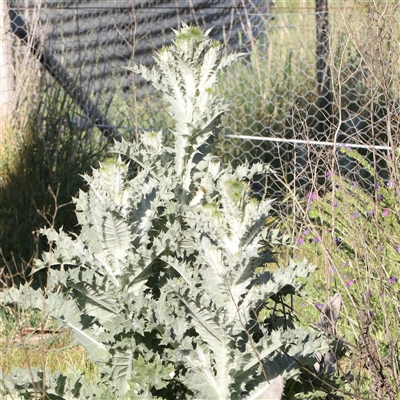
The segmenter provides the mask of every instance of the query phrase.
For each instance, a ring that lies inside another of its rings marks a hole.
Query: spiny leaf
[[[244,399],[249,400],[281,400],[283,393],[283,380],[282,376],[280,376],[268,382],[264,382],[256,387],[255,389],[251,391],[249,395]]]
[[[117,213],[113,212],[109,212],[104,216],[103,231],[105,244],[110,252],[112,254],[118,259],[122,259],[125,257],[130,246],[130,233],[127,224]]]
[[[87,332],[75,326],[69,322],[66,322],[66,324],[73,332],[77,340],[87,351],[90,358],[93,362],[105,363],[110,359],[109,351],[105,345],[95,339]]]

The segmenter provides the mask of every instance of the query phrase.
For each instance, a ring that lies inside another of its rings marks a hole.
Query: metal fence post
[[[318,88],[317,89],[318,100],[317,105],[319,109],[325,117],[330,118],[332,115],[332,108],[331,79],[331,75],[328,62],[329,52],[329,23],[328,0],[316,0],[316,66],[317,72],[316,72]]]

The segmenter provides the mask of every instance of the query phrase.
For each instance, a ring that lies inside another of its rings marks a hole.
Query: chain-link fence
[[[172,29],[177,29],[181,21],[200,26],[205,29],[213,28],[213,37],[228,44],[230,49],[236,49],[251,37],[258,36],[265,29],[258,10],[267,7],[241,3],[230,0],[206,1],[197,1],[195,5],[184,2],[160,1],[150,2],[144,1],[134,2],[130,0],[111,0],[57,1],[49,0],[37,1],[11,0],[8,10],[10,28],[4,37],[15,46],[17,40],[23,43],[60,85],[66,90],[83,112],[85,118],[100,127],[104,124],[103,130],[106,135],[111,134],[107,130],[108,120],[103,117],[110,102],[135,88],[135,95],[146,92],[143,81],[133,81],[130,73],[124,68],[132,63],[151,65],[154,51],[171,43],[173,35]],[[113,115],[114,119],[118,121],[118,115]]]
[[[141,129],[167,129],[168,121],[158,97],[141,80],[133,80],[131,75],[124,67],[134,62],[150,65],[155,51],[172,41],[172,28],[177,29],[181,21],[208,29],[212,27],[212,36],[226,44],[228,51],[239,50],[247,54],[220,78],[219,91],[230,104],[230,113],[223,118],[223,135],[215,151],[226,162],[263,161],[271,164],[276,173],[268,179],[262,178],[252,186],[256,190],[267,188],[270,194],[282,200],[290,193],[306,193],[323,190],[331,174],[340,171],[350,175],[351,179],[367,186],[374,184],[374,176],[351,157],[340,152],[343,147],[354,148],[370,163],[376,174],[386,181],[391,181],[391,161],[398,140],[399,114],[398,84],[395,78],[398,66],[397,3],[385,1],[386,11],[378,14],[369,5],[347,0],[326,2],[321,0],[279,1],[218,0],[178,1],[88,0],[54,1],[10,0],[7,11],[10,25],[2,40],[11,43],[14,68],[17,64],[18,52],[28,49],[32,57],[41,63],[38,73],[50,75],[73,99],[77,109],[68,122],[89,133],[99,128],[105,136],[134,135]],[[10,82],[10,74],[2,63],[2,82]]]

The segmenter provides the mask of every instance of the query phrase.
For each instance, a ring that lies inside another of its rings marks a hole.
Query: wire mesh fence
[[[177,29],[182,21],[207,29],[212,28],[212,36],[225,44],[228,51],[241,51],[246,55],[220,78],[218,91],[230,104],[230,111],[223,119],[224,130],[215,150],[224,162],[239,163],[261,161],[270,163],[275,173],[254,183],[253,190],[267,190],[269,194],[283,201],[289,193],[302,195],[326,189],[331,174],[341,172],[368,189],[378,176],[387,182],[391,181],[391,163],[398,140],[399,116],[398,85],[395,77],[398,66],[397,17],[396,3],[387,2],[394,12],[378,15],[366,7],[349,0],[333,1],[309,0],[295,2],[230,0],[198,1],[167,1],[95,0],[53,1],[11,0],[8,4],[9,27],[1,38],[13,49],[10,65],[17,71],[19,58],[28,49],[31,58],[36,60],[36,72],[59,86],[73,99],[75,108],[68,113],[67,123],[93,136],[98,128],[106,137],[135,136],[142,129],[169,129],[168,117],[162,110],[162,101],[144,82],[131,75],[125,68],[135,62],[151,66],[153,53],[172,41],[172,29]],[[352,147],[371,164],[374,174],[342,151]],[[11,74],[2,62],[2,79],[7,76],[8,92],[17,86],[9,84]]]
[[[396,26],[397,16],[396,11],[385,19],[382,13],[379,21],[371,21],[371,10],[366,7],[356,7],[353,2],[330,2],[331,7],[318,9],[317,5],[324,2],[303,2],[310,7],[294,9],[291,14],[284,10],[275,9],[274,18],[266,27],[267,44],[252,48],[250,62],[239,66],[240,70],[228,71],[230,82],[223,91],[227,99],[233,99],[232,112],[225,120],[225,137],[221,144],[225,158],[235,162],[260,160],[270,163],[279,175],[270,177],[267,187],[273,196],[283,199],[288,195],[324,192],[331,190],[330,176],[335,173],[343,174],[353,181],[369,189],[374,186],[378,177],[390,183],[393,171],[394,150],[398,144],[399,110],[397,82],[394,78],[398,65],[398,47],[394,42],[396,34],[390,30]],[[371,171],[349,155],[347,149],[353,149],[370,163]],[[381,33],[370,28],[376,24],[380,25]],[[260,189],[266,181],[261,180]]]

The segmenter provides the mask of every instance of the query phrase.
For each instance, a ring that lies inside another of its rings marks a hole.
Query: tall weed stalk
[[[334,137],[349,144],[339,144],[330,151],[325,151],[326,179],[325,186],[318,186],[316,176],[310,176],[312,188],[302,204],[298,197],[294,199],[300,211],[296,220],[299,227],[297,255],[308,257],[318,265],[319,274],[314,275],[310,292],[311,305],[298,304],[299,311],[312,320],[321,304],[321,299],[333,292],[340,292],[344,300],[342,317],[337,328],[337,335],[349,344],[351,355],[341,366],[345,371],[353,371],[352,398],[397,399],[400,388],[398,384],[399,368],[399,339],[398,319],[400,314],[398,290],[399,238],[399,202],[398,113],[400,101],[398,80],[393,78],[398,74],[400,54],[396,41],[399,32],[396,20],[399,11],[397,2],[352,2],[353,9],[345,7],[341,10],[342,24],[347,32],[345,40],[337,41],[334,47],[338,52],[343,51],[343,60],[332,69],[334,97],[343,112],[341,122]],[[343,126],[353,123],[348,135],[344,137]],[[357,144],[368,145],[369,149],[348,146]],[[377,149],[372,145],[386,145],[388,150]],[[348,82],[356,89],[348,92]]]

